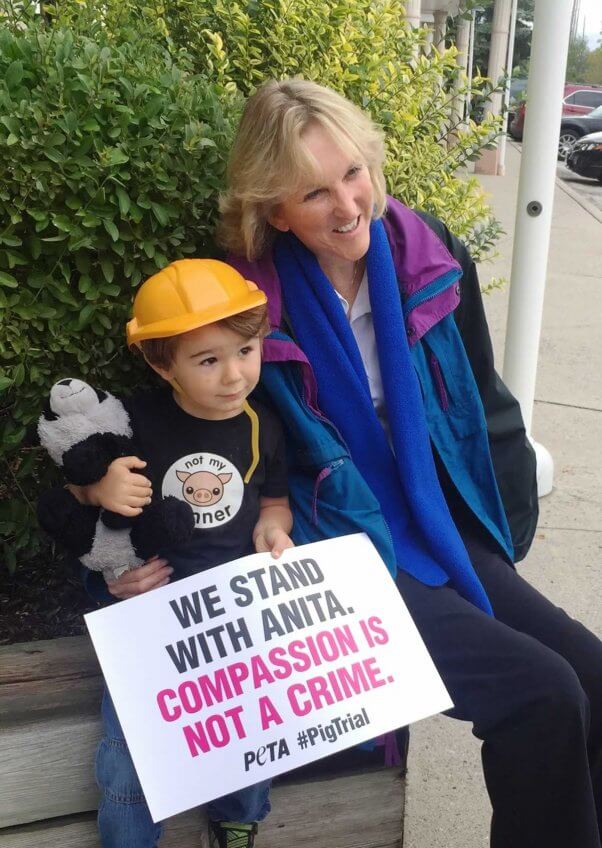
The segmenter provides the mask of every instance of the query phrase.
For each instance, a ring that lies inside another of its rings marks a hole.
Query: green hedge
[[[211,252],[218,191],[223,186],[225,157],[232,135],[237,99],[204,76],[194,74],[186,57],[175,60],[159,43],[107,43],[65,30],[48,30],[34,23],[24,32],[4,30],[0,35],[0,356],[1,424],[4,499],[0,507],[0,526],[5,542],[1,557],[8,566],[35,553],[39,544],[32,507],[38,486],[47,484],[50,471],[46,462],[38,468],[39,450],[20,447],[50,385],[63,375],[78,375],[117,391],[129,388],[141,376],[134,358],[124,352],[124,328],[134,286],[175,257]]]
[[[402,5],[396,0],[265,0],[245,3],[238,0],[178,0],[136,3],[131,0],[64,0],[54,9],[44,3],[45,18],[35,14],[36,4],[20,6],[0,33],[0,431],[3,472],[0,485],[0,558],[10,569],[38,552],[41,544],[33,508],[38,491],[57,475],[39,448],[28,447],[26,435],[52,382],[73,374],[116,392],[127,391],[142,378],[142,368],[125,350],[123,331],[134,288],[142,279],[178,256],[211,254],[218,194],[224,183],[227,154],[244,96],[266,77],[300,74],[335,87],[369,111],[385,130],[389,155],[386,168],[390,191],[406,202],[437,214],[481,256],[490,249],[499,230],[475,180],[458,178],[458,171],[498,130],[492,121],[460,131],[453,124],[450,108],[458,82],[454,50],[423,56],[424,32],[404,29]]]

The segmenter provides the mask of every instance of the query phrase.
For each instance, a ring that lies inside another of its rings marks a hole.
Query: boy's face
[[[213,420],[221,420],[233,417],[241,413],[244,401],[259,381],[261,362],[261,343],[258,337],[246,339],[233,331],[217,324],[211,324],[186,333],[180,339],[173,362],[169,369],[154,368],[164,380],[170,381],[175,380],[182,391],[176,391],[176,398],[181,407],[187,412],[198,417]]]

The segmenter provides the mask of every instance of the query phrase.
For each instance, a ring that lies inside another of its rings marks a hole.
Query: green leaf
[[[12,133],[16,135],[20,132],[20,123],[16,117],[10,116],[0,116],[0,122]]]
[[[5,81],[9,90],[16,88],[22,81],[24,74],[23,62],[17,60],[12,62],[8,67],[5,74]]]
[[[8,246],[19,247],[22,245],[22,241],[20,238],[6,234],[0,236],[0,243],[4,244]]]
[[[19,284],[16,278],[10,274],[4,271],[0,271],[0,285],[10,289],[18,288]]]
[[[119,230],[113,222],[109,220],[103,219],[103,223],[106,230],[114,242],[118,241],[119,237]]]
[[[40,222],[44,222],[48,220],[48,216],[47,212],[41,210],[31,209],[27,209],[28,213],[35,221]]]
[[[104,328],[108,330],[112,329],[112,324],[110,318],[106,314],[100,313],[96,315],[96,319]]]
[[[4,376],[0,376],[0,392],[4,391],[13,384],[13,380],[11,378]]]
[[[100,262],[101,267],[104,276],[107,282],[110,283],[114,280],[114,267],[111,261],[107,258],[103,258]]]
[[[151,203],[152,210],[157,220],[162,226],[166,226],[169,222],[169,214],[165,207],[155,202]]]
[[[78,329],[82,329],[91,319],[96,309],[96,305],[92,303],[84,306],[79,315],[77,323]]]
[[[13,374],[13,379],[15,387],[19,387],[23,384],[25,376],[25,367],[23,363],[19,363],[15,368]]]
[[[123,188],[117,186],[116,192],[118,200],[120,212],[123,217],[128,213],[131,205],[131,201],[128,195]]]
[[[129,159],[128,155],[124,153],[121,149],[117,148],[112,148],[109,152],[107,156],[107,161],[109,165],[118,165],[127,163]]]
[[[57,164],[63,162],[65,158],[63,154],[58,150],[54,148],[45,148],[43,152],[46,157]]]
[[[4,442],[7,446],[14,447],[18,446],[22,441],[26,434],[26,428],[20,426],[17,430],[10,433],[4,437]],[[26,504],[19,504],[19,506],[22,506],[22,514],[25,514],[27,508]],[[16,386],[16,380],[15,383]]]
[[[69,232],[72,228],[72,219],[64,215],[53,215],[53,221],[54,225],[60,230],[65,232]]]
[[[48,319],[56,318],[57,312],[53,307],[45,304],[38,304],[35,310],[36,315],[41,318]]]
[[[61,132],[56,131],[52,133],[44,139],[44,144],[47,146],[58,146],[63,144],[66,139],[65,135]]]
[[[92,281],[90,277],[86,274],[82,274],[79,281],[78,286],[80,292],[85,294],[91,289],[92,285]]]

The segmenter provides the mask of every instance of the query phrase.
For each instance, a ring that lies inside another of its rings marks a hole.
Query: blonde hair
[[[228,187],[220,202],[221,219],[218,228],[218,239],[223,247],[250,260],[260,257],[269,246],[275,232],[267,220],[277,204],[295,192],[301,184],[319,173],[319,165],[300,142],[309,125],[319,124],[340,148],[354,156],[359,156],[367,166],[373,184],[375,201],[374,219],[383,215],[386,202],[385,182],[382,170],[384,155],[383,135],[368,116],[348,100],[334,91],[310,81],[296,78],[264,83],[247,101],[230,155],[228,167]]]

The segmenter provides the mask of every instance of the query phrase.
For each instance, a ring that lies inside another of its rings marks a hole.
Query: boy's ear
[[[162,379],[167,382],[170,383],[172,378],[171,373],[171,369],[165,369],[155,364],[148,360],[144,353],[143,356],[147,364]]]

